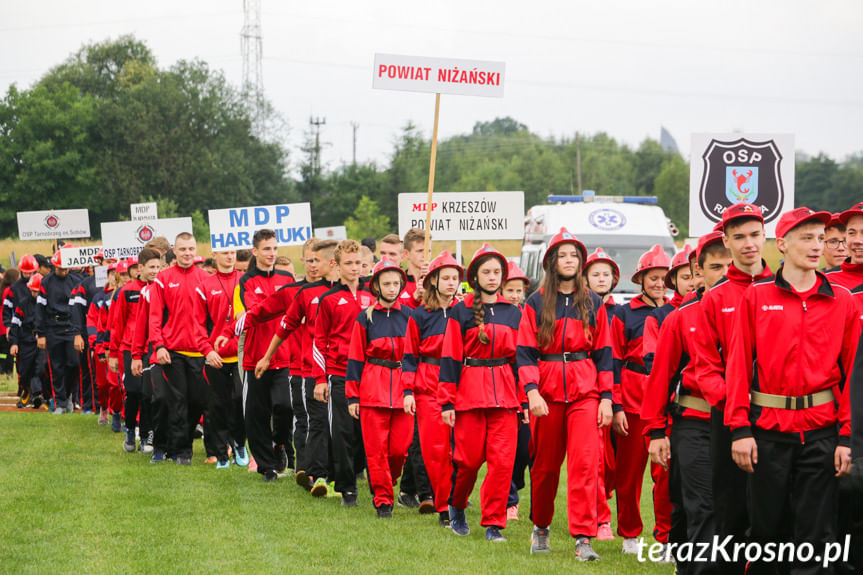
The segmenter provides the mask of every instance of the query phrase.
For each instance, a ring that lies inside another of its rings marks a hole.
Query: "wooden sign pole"
[[[431,256],[430,221],[431,223],[433,194],[435,173],[438,131],[440,100],[440,93],[436,93],[434,122],[433,129],[433,136],[431,146],[430,164],[428,189],[426,209],[427,213],[425,227],[425,233],[426,261],[430,262]]]

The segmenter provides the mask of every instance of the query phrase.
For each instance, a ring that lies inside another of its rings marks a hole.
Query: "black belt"
[[[540,356],[540,360],[550,362],[561,362],[565,363],[579,361],[591,358],[588,352],[578,351],[580,352],[566,352],[562,354],[543,354]]]
[[[366,358],[368,363],[385,367],[392,369],[398,369],[402,367],[402,363],[399,361],[392,361],[373,357]]]
[[[441,366],[441,358],[421,356],[418,359],[419,363],[423,363],[432,365]]]
[[[489,359],[475,358],[465,357],[463,363],[465,367],[494,367],[506,365],[512,362],[509,358],[491,358]]]
[[[50,318],[48,319],[52,319],[57,322],[63,322],[70,321],[72,317],[68,314],[54,314],[48,317]]]
[[[622,363],[624,368],[639,374],[645,375],[649,375],[647,369],[644,365],[628,360],[627,360]]]

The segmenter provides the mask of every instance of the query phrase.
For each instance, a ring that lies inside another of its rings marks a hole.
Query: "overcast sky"
[[[437,0],[433,2],[317,0],[307,2],[262,0],[263,72],[265,95],[289,122],[291,151],[295,161],[310,117],[325,117],[323,161],[332,168],[351,159],[352,122],[358,123],[357,157],[385,164],[401,127],[411,120],[431,135],[434,95],[372,90],[372,63],[375,52],[502,61],[506,63],[505,98],[442,97],[440,131],[442,137],[469,132],[475,122],[509,115],[545,137],[604,131],[634,147],[646,137],[659,138],[660,125],[667,127],[688,157],[690,134],[699,131],[793,132],[797,150],[813,154],[822,151],[839,160],[863,149],[863,3],[858,0],[812,1],[667,0],[517,1]],[[183,59],[200,58],[223,70],[230,82],[240,84],[242,73],[240,33],[243,23],[243,0],[187,0],[135,2],[120,0],[0,0],[0,89],[4,94],[12,82],[25,88],[83,44],[131,33],[148,44],[162,67]]]

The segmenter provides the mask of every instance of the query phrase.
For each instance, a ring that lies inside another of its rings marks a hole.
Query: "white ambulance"
[[[582,196],[548,196],[548,204],[530,207],[525,218],[525,232],[520,261],[520,265],[530,279],[532,288],[538,287],[543,275],[542,262],[549,240],[564,226],[585,245],[589,255],[599,246],[619,265],[621,275],[620,280],[614,292],[615,302],[624,303],[639,293],[639,288],[630,281],[640,256],[655,244],[659,244],[672,257],[676,250],[674,240],[677,230],[658,205],[657,198],[649,196],[597,196],[591,191],[585,191]]]

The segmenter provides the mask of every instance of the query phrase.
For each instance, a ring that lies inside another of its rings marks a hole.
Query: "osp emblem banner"
[[[721,218],[725,209],[736,203],[750,203],[760,207],[764,215],[767,235],[773,238],[776,222],[781,213],[794,207],[794,159],[793,136],[788,134],[765,135],[761,134],[694,134],[692,140],[690,178],[690,235],[695,237],[708,233]]]

